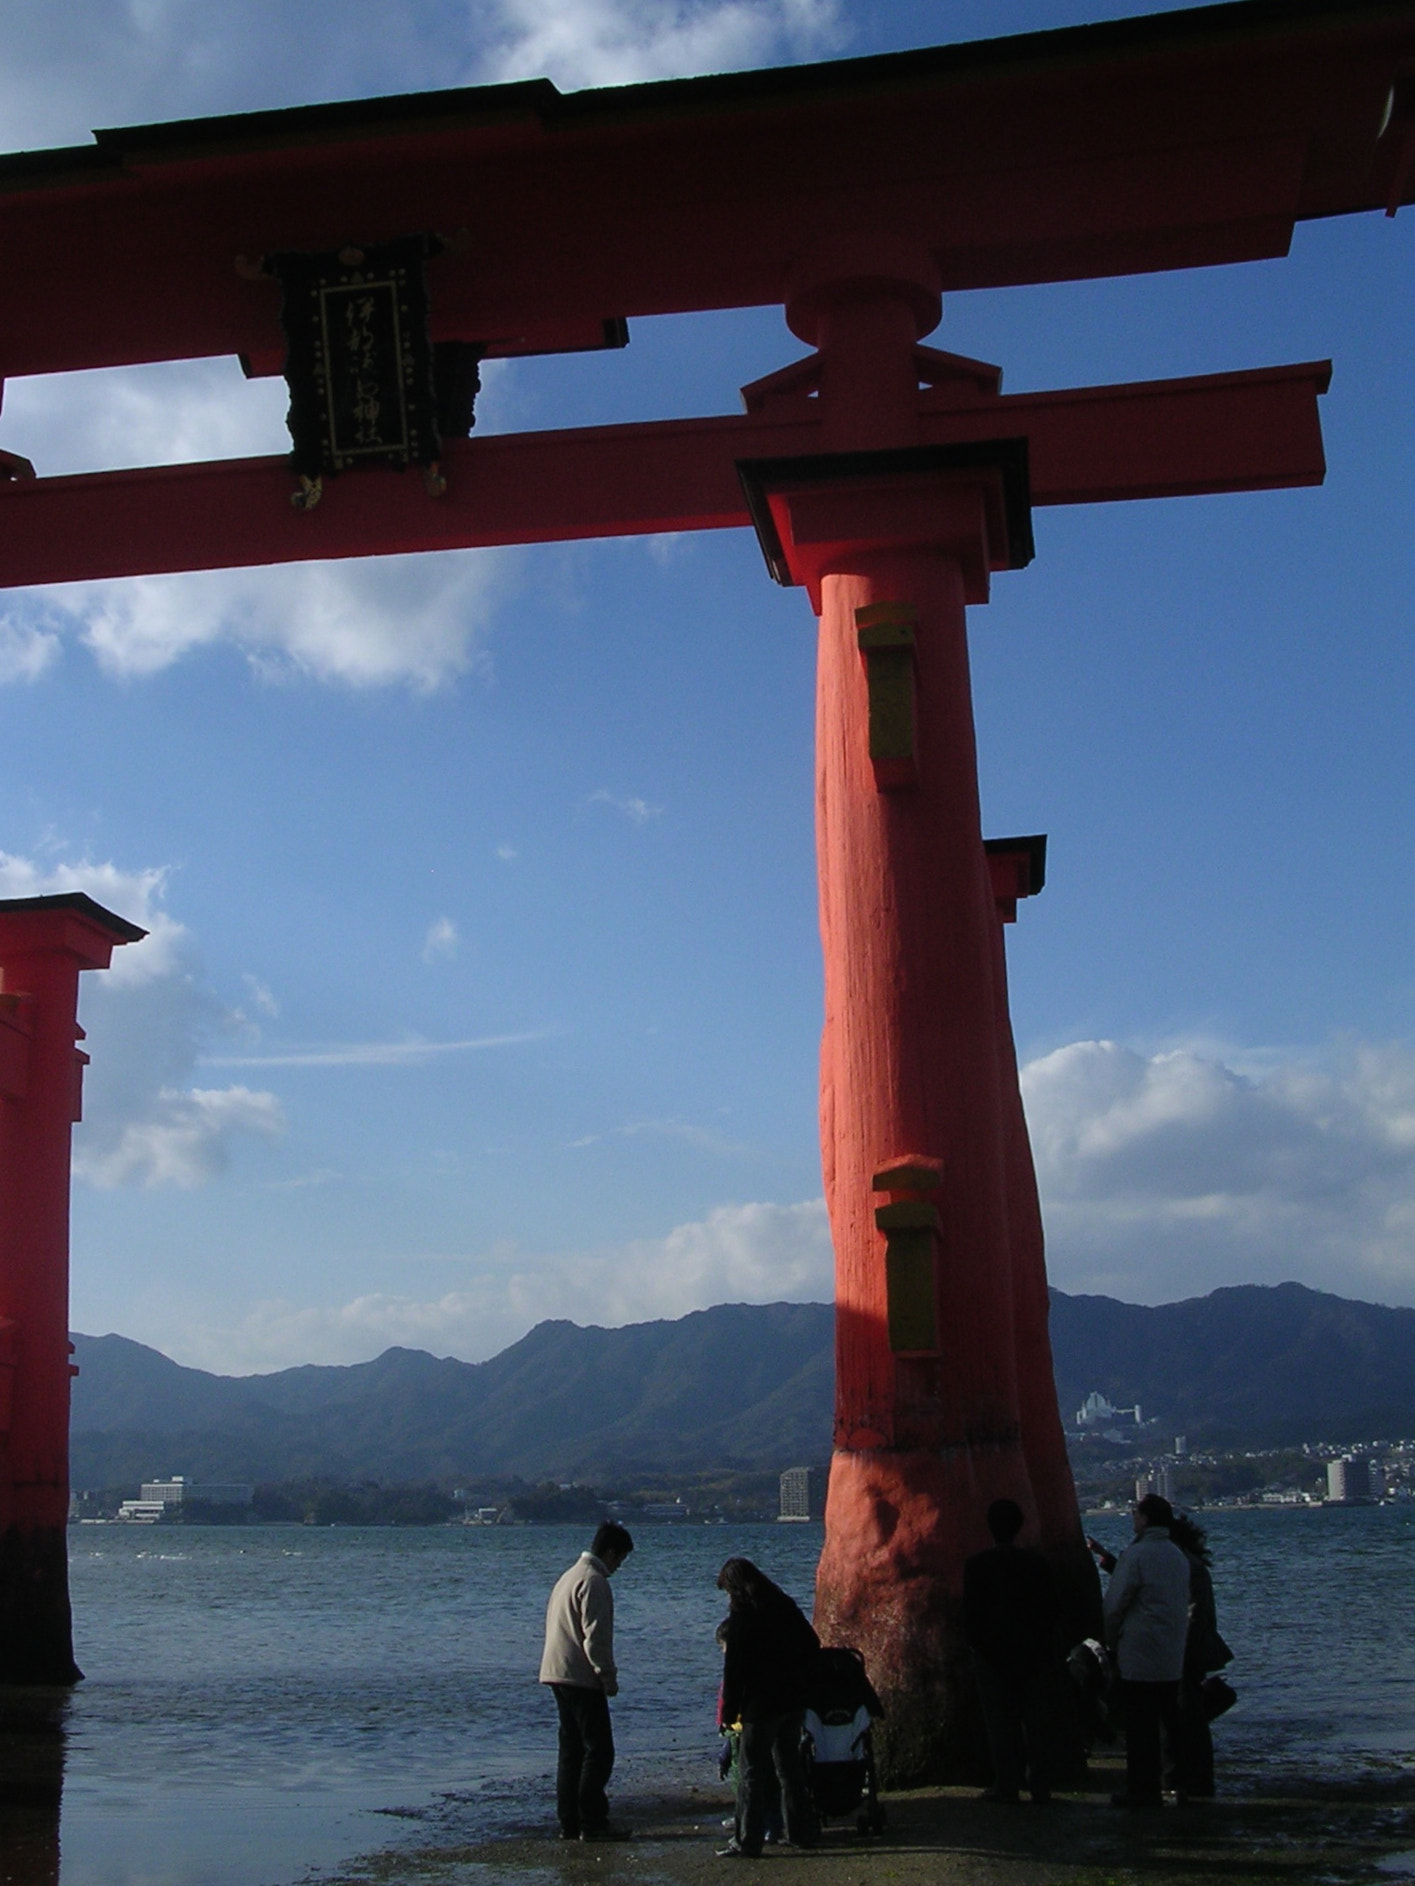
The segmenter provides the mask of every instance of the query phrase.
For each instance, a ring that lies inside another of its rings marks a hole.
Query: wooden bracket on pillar
[[[944,1169],[941,1160],[908,1156],[894,1160],[873,1175],[872,1190],[890,1193],[890,1202],[875,1208],[875,1221],[886,1240],[885,1268],[889,1348],[895,1355],[936,1355],[941,1347],[938,1320],[937,1265],[941,1226],[939,1210],[927,1195],[940,1189]]]
[[[0,1318],[0,1435],[8,1435],[12,1427],[14,1406],[14,1386],[19,1356],[19,1325],[12,1319]]]
[[[868,734],[869,754],[877,787],[885,792],[918,784],[915,701],[917,608],[908,602],[884,602],[856,609],[854,616],[868,686]]]
[[[28,1092],[29,1063],[32,1033],[32,999],[20,993],[0,993],[0,1099],[23,1100]]]
[[[1015,922],[1018,900],[1038,894],[1045,884],[1047,839],[1045,833],[1027,836],[984,840],[997,912],[1003,923]]]
[[[70,1118],[72,1123],[79,1123],[82,1119],[83,1075],[84,1070],[90,1063],[91,1057],[76,1045],[73,1058],[73,1086]],[[87,1038],[84,1030],[80,1027],[76,1027],[76,1040],[83,1040]]]

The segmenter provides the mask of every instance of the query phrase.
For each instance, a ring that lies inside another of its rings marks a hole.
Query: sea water
[[[109,1527],[71,1528],[71,1578],[78,1658],[87,1675],[69,1704],[62,1820],[62,1886],[277,1886],[396,1839],[405,1817],[437,1809],[460,1841],[550,1825],[555,1711],[535,1682],[546,1593],[586,1540],[572,1528]],[[1248,1791],[1314,1780],[1354,1780],[1415,1766],[1415,1510],[1395,1507],[1219,1511],[1208,1515],[1221,1628],[1237,1654],[1228,1675],[1241,1701],[1215,1728],[1221,1787]],[[715,1700],[721,1662],[712,1637],[724,1607],[714,1576],[726,1556],[749,1555],[808,1607],[822,1531],[819,1525],[644,1525],[614,1588],[622,1691],[614,1706],[621,1786],[711,1784],[715,1774]],[[1122,1545],[1129,1529],[1121,1516],[1087,1522],[1112,1547]]]

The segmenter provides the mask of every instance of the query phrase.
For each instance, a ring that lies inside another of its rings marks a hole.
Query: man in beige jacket
[[[608,1699],[617,1693],[617,1675],[613,1652],[613,1600],[609,1580],[634,1548],[631,1537],[624,1527],[609,1521],[598,1528],[590,1548],[558,1579],[549,1599],[539,1681],[551,1687],[559,1715],[557,1810],[561,1838],[587,1841],[628,1838],[628,1830],[610,1823],[605,1787],[616,1759]]]

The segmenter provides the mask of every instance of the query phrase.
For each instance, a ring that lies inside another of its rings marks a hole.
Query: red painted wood
[[[0,1434],[0,1684],[65,1684],[76,1680],[67,1586],[68,1440],[70,1381],[68,1325],[68,1242],[71,1127],[78,1113],[77,1000],[80,971],[108,966],[114,945],[143,934],[91,904],[86,911],[63,897],[0,903],[0,997],[10,1022],[27,1037],[22,1079],[11,1079],[0,1102],[0,1376],[8,1376],[8,1418]]]
[[[802,397],[776,401],[752,415],[476,438],[447,448],[448,494],[430,501],[415,474],[366,470],[331,481],[319,509],[302,515],[289,507],[292,478],[282,458],[250,459],[0,484],[0,587],[179,570],[748,525],[736,460],[847,448],[826,444],[821,401]],[[1002,397],[959,406],[956,390],[920,393],[906,442],[932,444],[1019,435],[1029,438],[1033,502],[1047,505],[1314,484],[1325,472],[1316,399],[1329,383],[1329,363],[1308,364],[1187,380]],[[874,444],[874,435],[834,425],[834,438]]]
[[[1284,254],[1297,218],[1383,208],[1401,165],[1401,138],[1377,136],[1389,83],[1415,61],[1415,8],[1406,0],[1357,0],[1318,9],[1296,0],[1285,6],[1234,6],[858,61],[560,97],[546,82],[99,133],[98,146],[0,159],[0,240],[7,290],[0,302],[0,376],[219,354],[267,355],[280,346],[274,288],[237,279],[232,258],[282,247],[318,250],[426,229],[470,230],[468,252],[434,263],[434,328],[442,336],[493,341],[564,321],[787,302],[801,255],[826,238],[905,234],[934,252],[945,289],[1189,267]]]

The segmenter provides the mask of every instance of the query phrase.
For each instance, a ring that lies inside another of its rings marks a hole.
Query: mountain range
[[[76,1335],[71,1482],[77,1487],[115,1487],[174,1472],[200,1479],[471,1481],[479,1476],[604,1483],[640,1473],[775,1468],[829,1457],[833,1393],[833,1309],[827,1304],[723,1305],[675,1319],[608,1329],[547,1320],[491,1360],[472,1364],[397,1347],[362,1365],[298,1367],[258,1376],[231,1377],[190,1369],[127,1337]],[[1415,1311],[1353,1301],[1291,1285],[1230,1287],[1175,1304],[1150,1307],[1053,1291],[1051,1325],[1058,1395],[1068,1419],[1091,1389],[1188,1434],[1192,1444],[1260,1446],[1415,1434]]]

